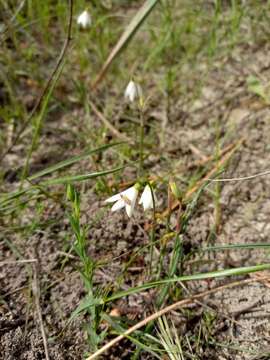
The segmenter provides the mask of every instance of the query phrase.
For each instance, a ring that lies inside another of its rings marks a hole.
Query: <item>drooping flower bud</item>
[[[145,211],[154,207],[154,198],[153,200],[154,193],[153,195],[150,186],[147,184],[145,187],[143,192],[139,201],[139,204],[142,204]]]
[[[86,29],[90,27],[92,24],[92,19],[90,14],[87,9],[79,15],[77,19],[77,23],[82,29]]]
[[[125,99],[130,100],[128,101],[133,102],[137,99],[139,99],[139,101],[142,97],[142,91],[141,86],[132,80],[128,83],[128,84],[126,88],[125,93],[124,92]]]

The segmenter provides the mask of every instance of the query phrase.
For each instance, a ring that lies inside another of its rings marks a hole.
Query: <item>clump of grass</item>
[[[168,356],[170,360],[184,360],[184,358],[180,339],[175,326],[173,322],[171,320],[170,325],[165,315],[164,317],[158,319],[158,337],[160,342],[163,347],[165,352]]]

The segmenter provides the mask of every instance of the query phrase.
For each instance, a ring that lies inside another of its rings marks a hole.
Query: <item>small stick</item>
[[[192,303],[196,300],[200,299],[204,297],[229,288],[234,287],[245,284],[249,284],[253,282],[257,282],[259,279],[247,279],[243,280],[237,281],[217,287],[203,292],[192,296],[189,298],[181,300],[162,309],[154,313],[131,327],[123,333],[112,340],[106,344],[101,348],[93,354],[89,356],[86,360],[91,360],[95,359],[100,355],[109,349],[123,339],[128,336],[135,331],[139,329],[144,326],[150,322],[175,309]],[[269,274],[266,278],[265,279],[269,278]]]
[[[88,101],[93,111],[96,115],[104,124],[111,132],[114,135],[120,139],[129,143],[132,143],[132,140],[124,134],[120,132],[108,121],[105,117],[97,108],[93,102],[89,100],[90,101]]]
[[[233,149],[235,149],[235,147],[239,145],[239,141],[237,143],[233,143],[229,145],[220,151],[218,158],[220,159],[221,157]],[[214,156],[210,156],[204,161],[202,161],[196,162],[187,167],[189,169],[193,167],[200,166],[204,165],[204,164],[213,160],[214,158]],[[131,181],[127,181],[129,182],[124,182],[119,185],[120,188],[125,188],[132,185],[135,182]],[[150,180],[152,180],[154,181],[158,179],[160,177],[156,176],[151,176]],[[115,184],[111,184],[112,187],[116,186]],[[244,138],[240,140],[242,143],[244,140]],[[174,171],[173,174],[176,174],[177,172],[178,171]],[[163,177],[164,178],[165,174]]]
[[[4,261],[0,261],[0,266],[8,265],[19,264],[29,263],[33,263],[37,262],[37,259],[22,259],[22,260]]]
[[[241,181],[250,180],[259,177],[263,176],[268,175],[270,174],[270,170],[267,170],[265,171],[251,175],[242,177],[228,178],[211,179],[207,179],[211,182],[228,182]]]
[[[200,158],[201,158],[201,161],[205,161],[206,163],[208,161],[208,157],[201,152],[197,147],[192,144],[189,144],[188,146],[193,153]]]
[[[205,160],[200,160],[190,164],[190,165],[187,166],[188,169],[190,169],[194,167],[197,167],[202,166],[209,162],[214,160],[216,157],[215,155],[207,156]],[[222,156],[233,148],[235,147],[235,143],[232,143],[222,149],[218,155],[217,157],[220,158]]]
[[[216,171],[228,161],[231,157],[237,148],[238,147],[243,143],[244,139],[245,138],[241,138],[229,152],[225,154],[211,170],[200,180],[195,184],[195,186],[190,189],[185,195],[183,201],[187,201],[190,196],[199,189],[200,186],[207,181],[211,181],[211,177],[215,175]],[[172,206],[172,210],[174,210],[179,206],[179,202],[177,201],[175,202],[174,202]],[[165,210],[161,215],[162,218],[167,216],[167,210]]]
[[[40,329],[43,341],[43,343],[45,355],[46,360],[50,360],[49,355],[47,341],[46,335],[43,322],[41,309],[40,302],[40,290],[38,276],[38,268],[37,263],[33,263],[33,276],[32,289],[34,297],[36,310],[37,312]]]
[[[222,158],[218,162],[215,167],[211,170],[209,172],[203,179],[199,180],[197,184],[191,189],[186,193],[184,201],[185,200],[187,200],[200,186],[200,185],[206,181],[210,180],[211,176],[213,176],[217,170],[227,162],[231,157],[237,148],[243,143],[244,139],[242,137],[242,139],[238,141],[232,149]]]

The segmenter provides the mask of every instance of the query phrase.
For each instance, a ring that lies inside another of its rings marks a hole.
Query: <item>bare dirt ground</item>
[[[44,351],[35,299],[29,295],[38,277],[39,303],[45,330],[48,337],[48,347],[51,359],[82,359],[87,350],[86,339],[81,324],[83,320],[79,317],[71,325],[66,323],[84,295],[84,289],[76,268],[78,258],[65,256],[62,244],[70,244],[70,239],[66,237],[68,223],[64,208],[59,204],[45,203],[40,223],[44,225],[29,232],[25,231],[28,246],[23,246],[25,239],[19,237],[15,228],[14,233],[0,234],[0,249],[1,259],[15,260],[14,252],[7,246],[7,241],[18,249],[24,249],[21,258],[38,258],[38,265],[36,269],[30,264],[9,264],[0,267],[0,358],[7,360],[44,359]],[[201,96],[194,104],[190,101],[185,104],[175,102],[169,121],[164,130],[164,151],[167,156],[177,162],[181,173],[190,172],[203,157],[211,156],[215,150],[217,131],[221,140],[222,148],[243,139],[242,143],[235,153],[222,177],[239,177],[262,172],[270,167],[270,108],[263,100],[249,92],[246,80],[250,74],[259,74],[263,82],[270,77],[270,49],[268,44],[239,47],[229,56],[214,65],[203,87]],[[270,357],[270,287],[267,282],[259,282],[228,290],[205,299],[193,309],[192,317],[181,311],[171,315],[178,323],[183,335],[192,336],[200,331],[201,323],[211,322],[211,329],[200,336],[209,338],[208,347],[201,347],[193,359],[266,359]],[[265,176],[248,181],[221,183],[221,216],[218,232],[211,236],[215,217],[213,202],[207,191],[199,202],[184,238],[186,250],[197,249],[206,244],[223,244],[267,242],[270,231],[269,217],[270,213],[270,202],[269,198],[270,178]],[[104,207],[100,197],[85,187],[82,206],[83,221],[91,226],[88,236],[89,252],[94,258],[105,263],[96,274],[96,285],[104,285],[112,282],[122,273],[122,264],[129,259],[130,251],[146,244],[145,220],[139,213],[130,221],[121,213],[112,214]],[[33,161],[33,172],[55,161],[62,143],[66,145],[68,156],[76,153],[74,139],[64,132],[66,120],[66,115],[55,122],[50,122],[43,134],[44,140]],[[234,252],[226,251],[204,255],[205,263],[203,270],[208,271],[220,268],[258,264],[269,261],[269,254],[264,250],[238,250]],[[137,321],[153,311],[150,292],[118,301],[115,305],[122,314]],[[126,276],[124,289],[144,281],[144,257],[138,257]],[[109,354],[103,356],[107,359],[129,359],[133,346],[125,340]],[[198,292],[228,280],[186,283],[189,292]],[[166,167],[170,168],[170,163],[163,163],[158,154],[152,156],[148,164],[157,175]],[[15,169],[20,166],[21,146],[17,146],[12,153],[4,161]],[[160,126],[164,110],[158,105],[147,114],[153,125]],[[18,182],[15,171],[5,175],[10,190],[17,188]],[[186,263],[184,272],[197,272],[196,261],[201,258],[196,255]],[[29,207],[21,223],[31,226],[32,213]],[[80,110],[74,109],[71,116],[80,117]],[[159,210],[165,207],[161,197],[158,201]],[[61,134],[47,129],[63,128]],[[190,145],[194,146],[200,154],[194,152]],[[140,358],[150,358],[148,354]],[[114,121],[119,126],[118,118]]]

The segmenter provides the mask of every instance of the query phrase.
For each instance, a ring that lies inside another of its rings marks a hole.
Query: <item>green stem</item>
[[[182,237],[180,234],[176,234],[174,249],[170,265],[170,268],[168,273],[169,277],[173,278],[176,273],[179,263],[182,259],[183,253],[182,241]],[[155,302],[157,309],[161,309],[160,308],[165,301],[167,296],[168,296],[169,290],[171,286],[170,284],[165,284],[161,289]],[[145,334],[149,334],[152,330],[154,326],[154,322],[153,321],[148,323],[146,327],[144,332]],[[137,360],[139,356],[142,349],[138,346],[132,358],[132,360]],[[182,275],[182,273],[179,274]]]
[[[143,110],[140,106],[140,139],[139,152],[140,156],[139,169],[139,175],[142,176],[143,170],[143,165],[144,149],[144,117]]]
[[[151,277],[152,272],[153,254],[155,241],[156,235],[155,231],[156,229],[156,212],[155,199],[153,189],[151,184],[150,183],[148,184],[150,187],[153,204],[153,210],[152,217],[153,215],[152,222],[153,220],[150,236],[150,262],[149,273]]]

